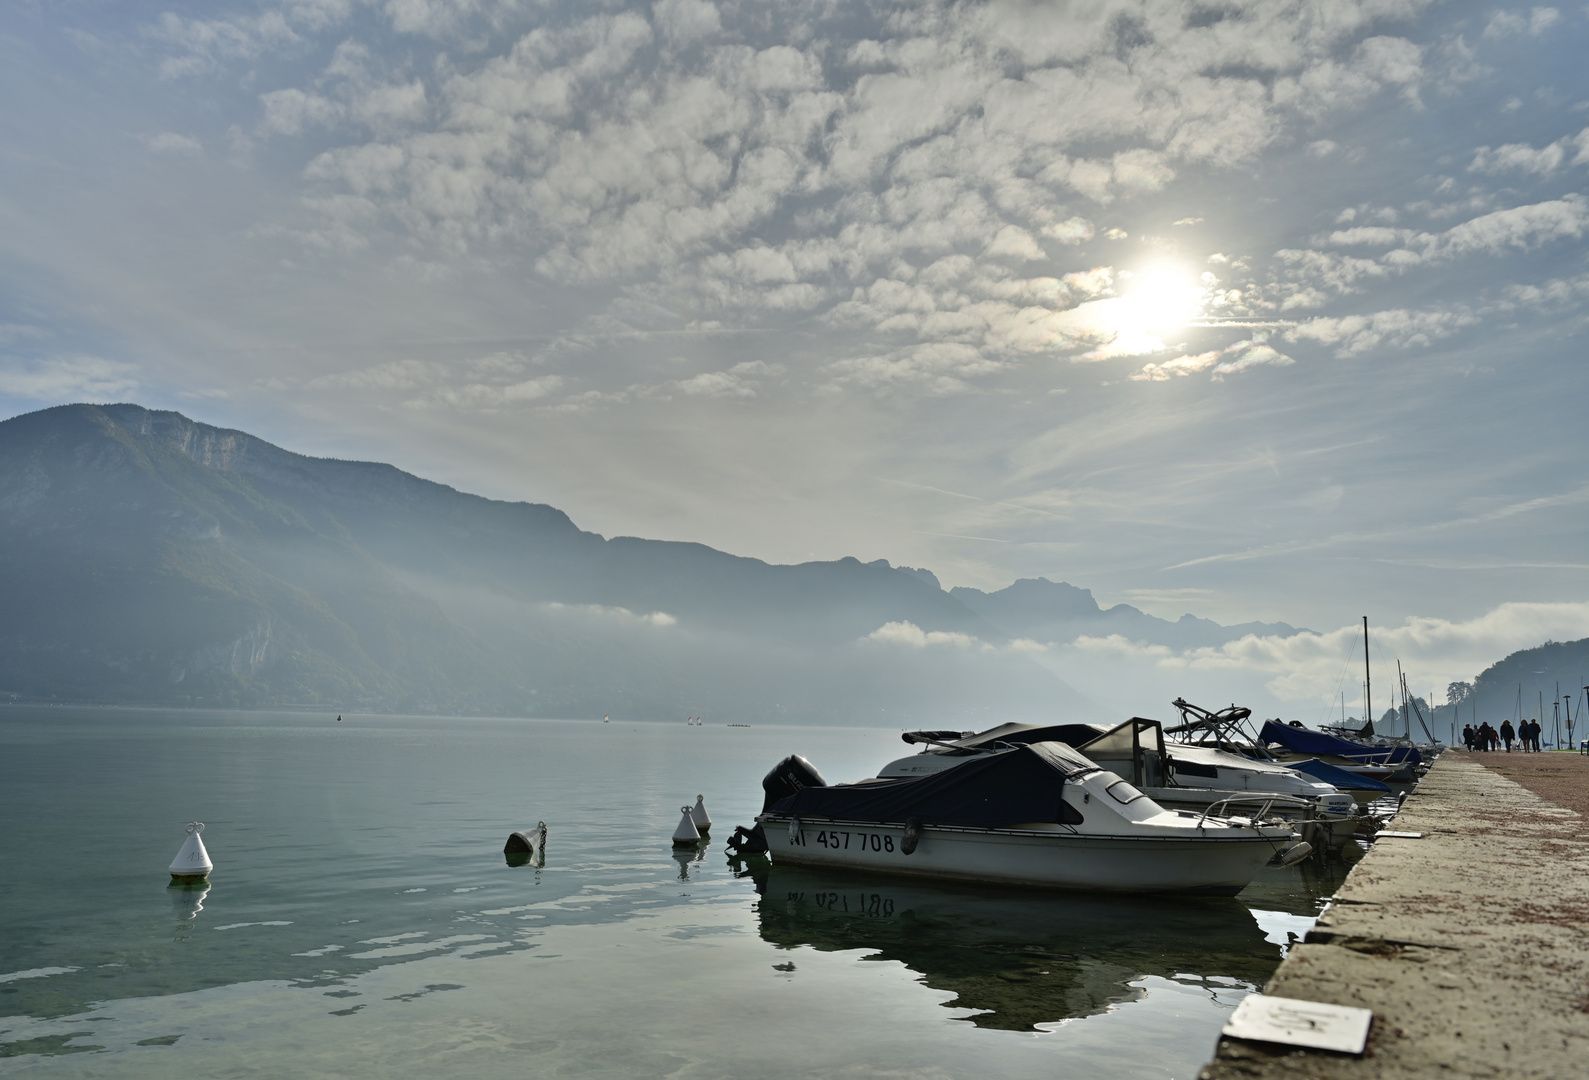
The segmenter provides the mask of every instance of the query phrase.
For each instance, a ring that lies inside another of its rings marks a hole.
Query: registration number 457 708
[[[803,829],[791,835],[790,842],[792,846],[818,846],[831,850],[849,850],[893,853],[897,848],[893,835],[846,830],[822,829],[809,834]]]

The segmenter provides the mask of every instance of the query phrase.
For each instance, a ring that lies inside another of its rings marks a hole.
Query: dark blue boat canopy
[[[1259,734],[1259,742],[1266,744],[1273,743],[1298,752],[1313,754],[1328,754],[1350,758],[1367,763],[1399,764],[1408,762],[1419,765],[1423,757],[1416,748],[1401,746],[1367,746],[1324,733],[1290,726],[1271,720],[1265,722]]]
[[[994,828],[1027,823],[1054,823],[1075,817],[1061,808],[1065,780],[1098,770],[1098,766],[1065,743],[1043,742],[969,759],[935,775],[821,787],[807,787],[771,806],[774,813],[880,823],[901,823],[918,816],[924,823]]]

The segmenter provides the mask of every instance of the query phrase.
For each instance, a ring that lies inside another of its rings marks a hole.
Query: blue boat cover
[[[1043,742],[989,755],[970,757],[962,764],[933,775],[822,787],[807,787],[773,804],[770,809],[778,814],[878,822],[903,822],[915,816],[928,823],[994,828],[1033,822],[1060,822],[1063,785],[1067,778],[1098,771],[1098,766],[1064,743]]]
[[[1391,793],[1390,786],[1376,779],[1349,771],[1314,759],[1284,763],[1285,767],[1308,775],[1325,783],[1331,784],[1342,790],[1353,789]]]
[[[1421,753],[1415,748],[1400,746],[1375,747],[1353,742],[1324,733],[1302,728],[1296,728],[1271,720],[1265,722],[1258,737],[1261,743],[1275,743],[1297,752],[1317,754],[1331,754],[1350,758],[1367,763],[1401,764],[1406,763],[1418,764],[1422,762]]]

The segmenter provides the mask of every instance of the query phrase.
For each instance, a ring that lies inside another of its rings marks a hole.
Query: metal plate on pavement
[[[1372,1010],[1256,994],[1252,994],[1242,1000],[1222,1031],[1225,1036],[1355,1054],[1363,1053],[1373,1014]]]

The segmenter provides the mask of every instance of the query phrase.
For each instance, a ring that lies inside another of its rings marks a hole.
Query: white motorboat
[[[1270,813],[1283,796],[1263,793],[1234,794],[1199,811],[1165,809],[1123,777],[1102,768],[1061,741],[1038,741],[1027,744],[980,747],[958,755],[929,774],[883,777],[829,786],[804,758],[788,757],[763,780],[766,800],[755,831],[738,830],[730,845],[744,851],[764,846],[776,862],[1044,888],[1097,891],[1235,894],[1275,857],[1293,863],[1311,850],[1288,824]]]
[[[1258,794],[1279,796],[1269,808],[1273,814],[1295,823],[1302,838],[1315,847],[1337,852],[1357,830],[1357,803],[1351,795],[1294,770],[1210,747],[1166,742],[1157,721],[1135,718],[1113,728],[1081,723],[1055,726],[1007,724],[976,735],[950,732],[914,732],[904,735],[905,742],[927,744],[922,752],[891,762],[878,773],[880,777],[932,775],[990,748],[1053,739],[1068,743],[1097,765],[1127,779],[1152,800],[1164,808],[1202,811],[1235,795]]]

